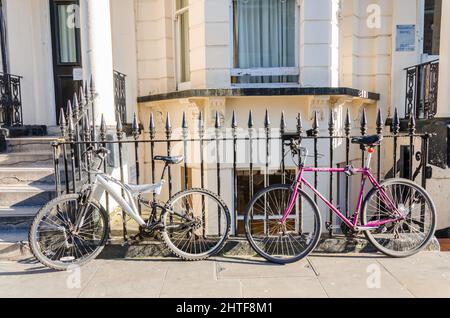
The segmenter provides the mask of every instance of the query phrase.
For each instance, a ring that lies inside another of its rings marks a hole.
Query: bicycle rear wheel
[[[365,232],[366,238],[381,252],[392,257],[407,257],[417,253],[425,248],[434,235],[436,224],[436,209],[432,200],[424,189],[411,181],[403,179],[392,179],[381,184],[383,191],[375,188],[366,196],[362,210],[361,221],[364,226],[370,223],[387,221],[391,219],[397,219],[400,215],[401,220],[384,224],[375,230]]]
[[[81,207],[79,194],[71,194],[59,197],[51,201],[39,211],[34,220],[29,232],[29,238],[30,248],[34,256],[44,265],[55,270],[64,271],[75,265],[80,266],[95,258],[102,250],[108,239],[109,227],[108,215],[99,203],[95,201],[89,202],[84,208],[84,217],[83,221],[79,223],[80,227],[77,230],[75,225],[79,219]]]
[[[186,260],[202,260],[219,253],[229,235],[230,229],[231,219],[229,211],[222,199],[210,191],[202,189],[192,189],[176,194],[167,204],[167,208],[161,217],[164,227],[162,234],[165,243],[172,252],[179,257]]]
[[[319,241],[321,233],[321,217],[317,206],[311,198],[304,192],[300,191],[296,203],[289,216],[286,222],[282,223],[283,214],[287,210],[292,194],[293,196],[292,186],[288,185],[273,185],[256,194],[249,204],[246,211],[245,218],[245,227],[247,238],[254,249],[259,255],[268,260],[275,263],[284,264],[295,262],[305,257],[314,250]]]

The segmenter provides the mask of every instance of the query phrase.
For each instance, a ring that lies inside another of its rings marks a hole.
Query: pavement
[[[74,268],[67,272],[54,272],[38,264],[31,258],[14,261],[0,261],[0,298],[21,297],[27,298],[42,297],[84,298],[93,297],[200,298],[308,298],[313,297],[326,298],[349,297],[353,298],[394,297],[410,298],[415,297],[450,297],[450,253],[424,252],[409,258],[403,259],[388,258],[378,254],[315,254],[299,262],[285,266],[271,264],[258,258],[248,257],[220,257],[200,262],[184,262],[173,258],[115,259],[98,259],[81,268]]]

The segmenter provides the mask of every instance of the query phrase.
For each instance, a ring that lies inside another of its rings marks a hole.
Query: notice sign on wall
[[[415,33],[416,26],[414,25],[397,25],[396,44],[396,51],[399,52],[410,52],[415,51],[416,35],[416,31]]]

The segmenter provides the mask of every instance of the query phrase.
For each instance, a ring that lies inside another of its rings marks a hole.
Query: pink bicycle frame
[[[285,223],[289,216],[295,206],[300,190],[302,184],[311,189],[328,207],[335,214],[349,227],[355,230],[358,226],[358,221],[364,197],[364,188],[367,178],[372,184],[372,185],[380,191],[380,197],[384,202],[388,206],[400,216],[395,219],[387,219],[369,223],[364,226],[368,228],[376,228],[388,223],[395,222],[403,219],[404,218],[397,208],[395,204],[388,195],[372,174],[369,168],[362,168],[354,169],[353,172],[363,175],[356,211],[353,215],[353,222],[349,219],[336,207],[328,200],[312,185],[304,178],[304,174],[309,172],[318,173],[345,173],[347,169],[339,168],[319,168],[301,167],[294,185],[294,191],[290,199],[288,207],[283,216],[281,222]]]

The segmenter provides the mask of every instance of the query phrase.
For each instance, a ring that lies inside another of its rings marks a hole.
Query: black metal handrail
[[[265,185],[271,184],[272,168],[269,163],[277,153],[281,159],[277,174],[282,182],[286,182],[289,177],[290,169],[283,155],[286,151],[282,136],[289,131],[283,112],[279,128],[273,131],[268,111],[265,116],[263,129],[259,130],[255,128],[252,112],[250,113],[247,126],[242,128],[238,126],[237,117],[233,112],[230,129],[223,127],[223,120],[216,112],[215,125],[207,128],[202,112],[197,119],[197,125],[194,130],[189,129],[185,112],[179,129],[173,129],[169,113],[164,127],[156,128],[154,114],[150,114],[148,130],[142,131],[135,114],[132,125],[132,139],[125,139],[123,126],[119,117],[115,133],[108,132],[106,124],[102,117],[98,140],[74,142],[70,137],[54,143],[55,171],[60,171],[60,165],[64,166],[65,184],[57,173],[56,191],[70,193],[78,191],[89,178],[78,173],[80,169],[76,155],[78,147],[86,147],[90,145],[102,145],[112,150],[112,154],[109,158],[120,171],[121,181],[130,172],[128,165],[123,164],[127,158],[135,163],[134,170],[137,183],[144,182],[143,177],[147,175],[150,182],[157,182],[157,167],[154,155],[182,153],[186,159],[195,155],[195,161],[185,160],[181,175],[175,172],[176,167],[169,168],[168,195],[173,195],[178,188],[194,186],[203,187],[208,181],[208,188],[220,195],[224,195],[224,188],[229,187],[231,196],[227,201],[234,218],[233,232],[236,236],[242,233],[243,212],[238,202],[251,198],[242,198],[242,187],[246,188],[250,196],[256,191],[255,184],[256,176],[261,170]],[[391,133],[386,133],[381,111],[378,111],[374,132],[370,132],[365,108],[360,115],[359,132],[355,134],[355,129],[348,110],[342,129],[339,129],[333,112],[331,110],[327,130],[329,132],[321,135],[317,111],[314,115],[310,131],[306,132],[300,113],[293,131],[311,147],[312,159],[311,166],[328,165],[334,168],[338,163],[333,153],[337,154],[336,144],[339,143],[345,165],[364,165],[366,153],[350,143],[354,135],[366,135],[372,133],[385,136],[390,142],[380,144],[376,164],[375,175],[379,181],[398,176],[416,180],[420,177],[422,186],[426,188],[426,181],[429,177],[428,154],[429,134],[416,134],[416,124],[414,116],[410,119],[408,132],[400,134],[400,120],[397,109],[391,122]],[[313,184],[323,190],[329,189],[328,198],[332,203],[337,201],[343,211],[351,212],[351,186],[349,177],[345,177],[344,184],[337,180],[336,175],[330,175],[328,184],[320,183],[316,172],[313,177]],[[393,160],[387,165],[382,162],[381,150],[392,152]],[[244,168],[248,171],[248,180],[238,182],[239,171]],[[223,171],[226,167],[232,171],[232,180],[223,180]],[[320,159],[318,150],[328,148],[329,154],[328,159]],[[64,136],[74,134],[74,129],[70,124],[63,129]],[[191,180],[190,168],[199,170],[198,178]],[[332,224],[337,221],[331,211],[326,221]],[[123,221],[124,239],[128,237],[127,225],[124,217]],[[111,166],[104,164],[104,172],[111,172]],[[150,160],[142,161],[144,151]],[[259,161],[254,158],[255,153],[262,156]],[[239,161],[244,152],[246,156],[244,162]],[[409,151],[401,151],[402,155],[398,155],[403,146]],[[86,158],[89,167],[91,158]]]
[[[126,96],[126,75],[122,73],[115,70],[114,71],[114,89],[115,97],[114,95],[115,102],[115,106],[116,114],[119,114],[122,120],[122,121],[126,122],[127,120]]]
[[[0,126],[9,127],[22,126],[23,124],[22,106],[21,87],[21,76],[14,75],[0,72]]]
[[[439,59],[428,62],[419,64],[411,67],[405,68],[406,74],[406,86],[405,109],[405,113],[408,119],[412,115],[418,119],[425,119],[432,118],[436,115],[437,111],[438,84],[439,74]]]

